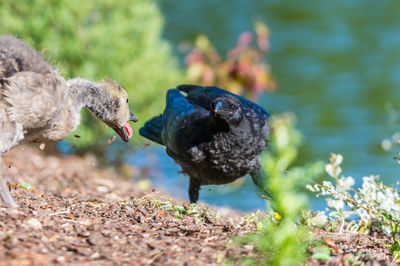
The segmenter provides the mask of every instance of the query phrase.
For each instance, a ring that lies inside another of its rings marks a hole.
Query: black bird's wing
[[[265,121],[270,115],[266,110],[257,104],[243,97],[234,94],[225,90],[221,89],[217,87],[206,87],[195,85],[181,85],[176,88],[179,90],[187,93],[186,99],[192,103],[202,107],[210,111],[210,100],[215,97],[223,95],[231,95],[235,97],[241,101],[244,109],[247,111],[252,110],[250,111],[260,119]]]
[[[166,107],[162,116],[163,124],[162,139],[167,148],[173,152],[179,154],[183,154],[188,148],[193,145],[193,138],[197,130],[192,128],[195,122],[199,120],[199,119],[208,115],[208,111],[195,105],[190,102],[176,89],[172,89],[167,92],[167,100]]]
[[[176,146],[176,136],[179,130],[185,126],[186,117],[190,115],[196,108],[193,104],[189,103],[185,98],[177,89],[172,89],[167,92],[166,101],[166,106],[163,114],[155,117],[146,122],[144,126],[140,128],[139,133],[143,136],[153,141],[171,148],[175,151],[174,146]]]
[[[146,122],[143,127],[142,126],[139,130],[139,134],[149,139],[162,145],[164,145],[161,135],[162,134],[163,124],[162,115],[158,116],[154,117]]]

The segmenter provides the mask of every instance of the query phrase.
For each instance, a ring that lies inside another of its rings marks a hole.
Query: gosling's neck
[[[106,88],[103,84],[94,82],[80,78],[76,78],[67,81],[67,85],[69,88],[69,96],[72,101],[73,108],[75,108],[75,113],[79,113],[83,107],[89,108],[88,109],[101,120],[106,121],[113,111],[112,108],[114,106],[117,108],[115,100],[106,89]]]

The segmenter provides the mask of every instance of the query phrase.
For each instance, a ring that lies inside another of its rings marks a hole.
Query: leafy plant
[[[127,201],[127,204],[135,206],[142,204],[145,205],[150,205],[155,208],[161,210],[169,212],[173,212],[174,216],[179,219],[180,219],[186,216],[192,216],[198,222],[203,221],[207,222],[211,222],[211,220],[216,220],[218,219],[216,211],[215,213],[207,207],[202,209],[198,204],[192,204],[188,205],[184,203],[180,205],[175,203],[169,198],[165,201],[163,201],[158,198],[156,198],[151,195],[145,195],[144,197],[137,199],[132,199]]]
[[[263,164],[267,187],[273,196],[267,216],[264,219],[260,228],[260,232],[251,235],[241,240],[241,244],[253,244],[257,249],[261,255],[261,259],[264,264],[273,265],[298,265],[305,261],[308,235],[305,229],[299,222],[302,216],[303,211],[307,206],[308,201],[305,193],[298,190],[301,183],[321,173],[323,168],[319,162],[301,167],[293,167],[298,151],[301,140],[301,136],[299,132],[295,127],[295,119],[293,115],[289,114],[285,114],[274,118],[271,122],[273,130],[271,141],[271,145],[267,152],[263,155]],[[253,260],[248,260],[247,263],[259,263],[260,261],[255,262],[253,257]]]
[[[356,189],[353,188],[355,181],[351,176],[345,176],[341,175],[342,171],[341,164],[343,161],[343,156],[339,154],[331,154],[330,163],[326,165],[325,169],[329,176],[334,179],[335,185],[330,181],[325,181],[321,184],[309,185],[306,187],[311,191],[315,192],[317,196],[326,196],[327,207],[331,210],[329,216],[330,220],[337,221],[339,225],[338,232],[347,231],[351,231],[366,232],[371,229],[382,232],[390,236],[392,240],[391,250],[396,261],[400,254],[400,239],[399,235],[400,225],[400,195],[399,191],[396,187],[384,185],[379,179],[379,177],[374,175],[363,177],[363,182],[360,188]],[[344,222],[348,222],[346,226]]]
[[[264,91],[271,91],[275,89],[275,83],[271,75],[269,66],[265,62],[265,57],[269,50],[269,30],[263,23],[257,22],[254,27],[255,29],[255,35],[247,31],[242,33],[238,40],[237,46],[229,51],[227,56],[224,60],[212,45],[206,36],[202,35],[198,36],[192,49],[186,57],[185,61],[187,68],[187,76],[189,81],[193,83],[209,86],[218,86],[229,90],[237,94],[241,94],[249,98],[254,100],[258,94]]]

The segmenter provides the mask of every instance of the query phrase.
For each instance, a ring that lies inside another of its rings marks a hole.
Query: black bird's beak
[[[214,110],[216,113],[223,108],[222,102],[218,102],[215,106],[215,110]]]
[[[229,115],[230,114],[223,106],[222,102],[217,102],[216,106],[215,104],[214,112],[216,116],[224,117]]]
[[[129,121],[138,122],[138,118],[131,112],[130,111]]]

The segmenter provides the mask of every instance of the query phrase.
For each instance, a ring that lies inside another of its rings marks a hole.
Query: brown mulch
[[[99,170],[93,166],[97,163],[91,158],[85,159],[75,156],[64,158],[53,156],[46,156],[46,152],[26,146],[21,146],[5,154],[3,162],[6,166],[5,175],[19,186],[13,186],[13,195],[20,207],[16,209],[7,209],[0,206],[0,264],[13,265],[83,264],[88,265],[119,265],[160,264],[175,265],[180,264],[195,265],[215,264],[223,261],[226,256],[246,254],[250,252],[248,248],[235,246],[228,242],[233,236],[255,230],[254,224],[238,225],[241,217],[238,213],[226,210],[219,211],[219,217],[214,217],[211,210],[198,215],[178,215],[175,210],[169,210],[161,202],[174,206],[167,198],[159,193],[150,191],[145,192],[135,188],[135,184],[119,176],[111,170]],[[188,208],[187,204],[180,202],[178,205]],[[33,188],[27,187],[27,182]]]
[[[197,214],[188,214],[189,206],[181,201],[171,201],[166,194],[156,191],[141,191],[135,184],[110,169],[98,169],[96,160],[91,157],[84,158],[73,156],[65,158],[48,154],[45,150],[41,151],[38,146],[20,146],[4,155],[4,175],[17,185],[11,185],[13,195],[20,207],[16,209],[8,209],[0,206],[0,265],[181,265],[212,265],[224,263],[226,258],[252,255],[255,251],[251,246],[240,246],[232,244],[232,237],[256,231],[254,222],[241,223],[242,214],[230,210],[219,208],[214,210],[205,205],[199,205]],[[306,265],[351,265],[351,261],[365,262],[369,265],[387,265],[391,260],[388,238],[355,234],[334,234],[321,231],[315,234],[331,248],[332,259],[327,262],[310,258]],[[173,207],[179,207],[179,211]]]
[[[311,258],[306,265],[310,266],[315,265],[387,265],[392,263],[393,258],[390,252],[390,241],[388,237],[376,234],[372,235],[368,235],[355,233],[332,233],[316,230],[314,239],[323,243],[330,248],[331,254],[331,259],[328,261],[323,261]]]

